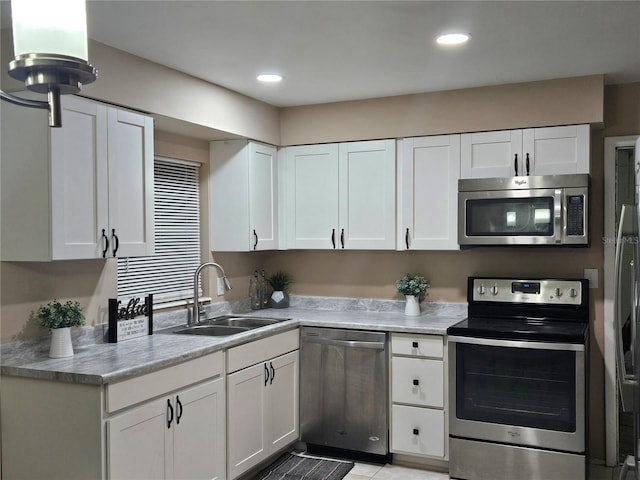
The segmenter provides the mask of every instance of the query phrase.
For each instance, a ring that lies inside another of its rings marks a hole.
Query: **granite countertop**
[[[358,302],[350,310],[319,310],[307,302],[304,308],[270,309],[242,313],[251,316],[285,318],[289,319],[276,324],[225,337],[213,337],[189,335],[167,334],[158,329],[154,335],[136,338],[118,344],[98,343],[74,348],[75,354],[70,358],[52,359],[43,354],[30,358],[12,352],[2,353],[1,375],[5,375],[97,385],[113,383],[168,367],[179,363],[301,326],[309,326],[444,335],[448,327],[466,317],[466,304],[461,308],[459,304],[439,304],[441,308],[430,308],[418,317],[407,317],[396,308],[385,311],[371,311],[369,305]]]

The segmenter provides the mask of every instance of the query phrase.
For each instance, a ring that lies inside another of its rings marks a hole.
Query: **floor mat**
[[[286,453],[256,476],[253,480],[341,480],[354,466],[354,462],[344,462],[301,456],[289,453]]]

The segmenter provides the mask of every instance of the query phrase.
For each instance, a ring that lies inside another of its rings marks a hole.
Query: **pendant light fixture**
[[[91,83],[98,77],[94,67],[88,63],[88,49],[85,0],[11,0],[14,51],[15,59],[9,63],[9,76],[24,82],[28,90],[48,95],[48,101],[28,100],[0,91],[2,100],[23,106],[48,109],[49,113],[49,126],[54,127],[61,127],[61,112],[60,95],[79,93],[83,85]]]

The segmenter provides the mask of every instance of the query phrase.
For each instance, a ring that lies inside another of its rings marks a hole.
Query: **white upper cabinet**
[[[523,174],[519,165],[518,172],[515,171],[516,155],[520,160],[522,149],[522,130],[509,130],[505,131],[481,132],[461,135],[461,178],[476,178],[509,177]]]
[[[150,117],[66,95],[63,99],[62,128],[48,128],[47,112],[8,104],[2,106],[2,199],[2,260],[39,261],[98,258],[110,256],[137,256],[154,254],[153,223],[153,123]]]
[[[524,174],[526,174],[526,156],[529,155],[531,175],[546,175],[584,173],[590,173],[590,125],[571,125],[570,126],[527,129],[523,131]]]
[[[285,228],[288,248],[302,249],[395,249],[395,140],[373,141],[290,147],[286,149],[283,172],[285,185],[284,194]]]
[[[590,173],[590,125],[571,125],[567,126],[463,134],[461,141],[461,178],[474,178],[507,177],[522,175],[549,175],[583,173]]]
[[[108,118],[109,226],[112,240],[111,251],[113,256],[129,257],[153,255],[154,250],[154,223],[153,200],[154,183],[153,124],[153,119],[136,113],[112,108],[108,108]]]
[[[457,241],[457,193],[460,170],[460,135],[448,135],[417,138],[402,139],[401,158],[398,163],[398,211],[397,244],[398,250],[428,250],[459,249]]]
[[[270,250],[278,248],[277,199],[277,150],[274,146],[243,140],[210,142],[210,234],[212,251],[232,251]]]

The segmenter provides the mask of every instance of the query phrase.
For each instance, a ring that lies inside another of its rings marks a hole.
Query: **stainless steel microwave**
[[[504,178],[460,179],[458,186],[458,239],[460,246],[504,246],[508,245],[573,246],[589,246],[589,202],[590,176],[586,174],[571,174],[569,175],[521,176]]]

